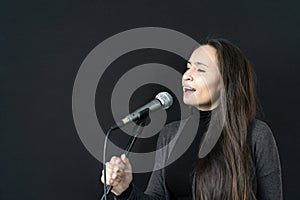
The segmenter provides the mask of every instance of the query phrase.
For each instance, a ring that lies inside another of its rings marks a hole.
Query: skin
[[[195,106],[197,109],[206,111],[207,110],[211,110],[215,108],[219,105],[220,82],[220,78],[218,70],[216,50],[212,47],[208,45],[203,45],[194,51],[191,56],[189,60],[187,65],[187,69],[182,78],[183,92],[183,100],[186,105]],[[195,92],[186,91],[184,86],[195,89]]]
[[[208,45],[203,45],[195,50],[192,54],[187,64],[187,69],[182,78],[183,92],[183,100],[186,105],[194,106],[200,110],[211,110],[217,107],[219,103],[220,82],[220,78],[218,69],[217,65],[218,61],[217,59],[216,50],[212,47]],[[128,188],[133,179],[132,174],[132,167],[127,157],[123,154],[121,157],[113,156],[110,161],[106,163],[107,177],[107,185],[112,185],[113,187],[112,192],[118,196]],[[193,91],[186,91],[186,87],[195,89]],[[103,184],[104,182],[103,170],[102,172],[101,180]]]
[[[126,154],[122,154],[121,157],[113,156],[110,161],[106,163],[106,184],[108,185],[112,185],[113,187],[111,191],[116,195],[118,196],[119,195],[128,188],[133,179],[132,174],[132,168],[130,163],[128,159],[125,155]],[[103,184],[104,182],[104,174],[102,169],[102,173],[101,180]]]

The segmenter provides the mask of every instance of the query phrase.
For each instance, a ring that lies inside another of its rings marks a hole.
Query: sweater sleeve
[[[165,200],[164,187],[162,181],[163,179],[162,174],[162,170],[160,169],[161,170],[154,171],[151,176],[149,181],[148,186],[145,192],[141,191],[136,185],[132,183],[131,191],[127,200]],[[120,198],[116,197],[117,200],[122,200],[125,198]]]
[[[257,180],[257,196],[256,194],[258,200],[283,200],[282,189],[281,169],[279,155],[275,140],[272,132],[268,125],[264,122],[258,120],[257,126],[255,127],[253,133],[252,131],[254,144],[253,148],[255,156],[254,155],[254,160],[256,168]]]
[[[165,151],[156,151],[154,168],[160,170],[153,171],[150,177],[147,188],[144,192],[142,191],[134,184],[130,187],[130,192],[129,196],[126,200],[166,200],[168,195],[165,187],[165,183],[164,168],[167,158],[168,153],[166,149]],[[170,135],[176,128],[175,127],[173,123],[167,125],[160,133],[158,138],[156,150],[157,148],[157,150],[165,146],[168,142]],[[115,199],[122,200],[124,199],[124,197],[121,193],[120,198],[116,197]]]

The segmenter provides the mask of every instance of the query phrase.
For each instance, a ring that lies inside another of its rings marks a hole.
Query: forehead
[[[200,62],[205,64],[209,66],[217,66],[218,61],[217,58],[217,54],[216,49],[209,45],[202,45],[193,52],[189,60],[191,63],[195,63]]]

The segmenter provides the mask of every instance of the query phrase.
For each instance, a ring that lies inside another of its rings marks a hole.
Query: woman
[[[240,50],[226,40],[214,39],[203,44],[193,52],[187,64],[187,69],[182,78],[183,92],[183,99],[184,103],[195,108],[200,114],[200,118],[190,117],[185,124],[198,120],[199,128],[195,138],[190,146],[179,159],[162,169],[153,172],[146,191],[142,193],[132,182],[131,164],[124,154],[120,157],[114,157],[107,163],[107,183],[113,186],[113,191],[116,199],[148,200],[165,199],[226,200],[270,199],[275,200],[282,198],[281,168],[276,144],[271,131],[267,124],[260,120],[256,119],[257,111],[253,72],[249,62]],[[213,120],[211,112],[219,109],[225,112],[224,125],[220,136],[213,147],[205,157],[198,156],[205,141],[208,125]],[[178,128],[179,122],[173,122],[162,129],[158,141],[158,148],[168,143]],[[163,162],[169,158],[161,154],[156,162]],[[226,104],[222,106],[222,91],[225,91]],[[103,183],[103,173],[101,179]]]

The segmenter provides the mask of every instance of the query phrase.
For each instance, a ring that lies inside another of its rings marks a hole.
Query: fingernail
[[[124,154],[122,154],[121,157],[124,162],[126,159],[126,155]]]
[[[112,179],[115,179],[117,175],[115,173],[112,175]]]

